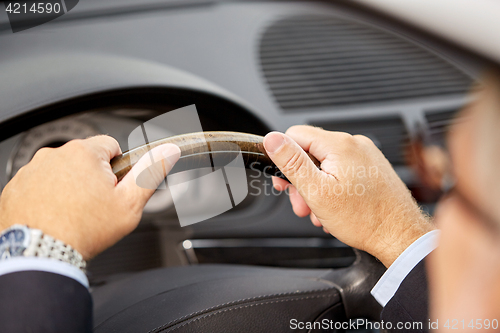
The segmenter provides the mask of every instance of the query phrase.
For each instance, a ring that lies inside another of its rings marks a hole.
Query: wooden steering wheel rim
[[[121,155],[117,156],[110,161],[113,172],[119,181],[126,175],[142,156],[154,148],[163,144],[172,143],[178,146],[181,151],[181,156],[174,169],[170,174],[177,172],[195,168],[201,164],[201,160],[206,159],[210,155],[216,154],[220,156],[229,158],[236,155],[235,147],[239,148],[246,168],[259,170],[268,176],[274,176],[286,179],[285,177],[268,156],[263,146],[263,137],[256,135],[244,133],[215,131],[216,132],[201,132],[178,135],[151,142],[125,152]],[[320,164],[318,160],[308,153],[311,159],[318,168]],[[177,164],[182,165],[179,168]]]

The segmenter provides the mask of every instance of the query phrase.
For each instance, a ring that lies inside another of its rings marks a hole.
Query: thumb
[[[321,173],[313,162],[302,148],[292,139],[287,135],[277,132],[271,132],[266,135],[264,139],[264,147],[270,158],[296,188],[305,200],[311,195],[317,194],[319,189]]]
[[[125,192],[130,192],[132,200],[138,200],[141,205],[144,206],[160,184],[163,181],[180,157],[181,153],[180,148],[173,144],[169,143],[154,148],[142,156],[139,160],[117,186],[122,188]]]

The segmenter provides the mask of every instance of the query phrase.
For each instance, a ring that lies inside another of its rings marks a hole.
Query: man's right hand
[[[359,135],[353,136],[347,133],[331,132],[309,126],[294,126],[287,130],[286,135],[276,132],[269,133],[264,140],[264,145],[269,156],[294,186],[279,178],[272,179],[278,191],[288,188],[294,212],[301,217],[309,215],[313,224],[321,227],[347,245],[363,250],[377,257],[386,267],[390,266],[403,251],[417,239],[435,228],[430,221],[424,216],[407,188],[382,153],[369,138]],[[306,151],[316,157],[321,163],[320,171],[308,157]]]

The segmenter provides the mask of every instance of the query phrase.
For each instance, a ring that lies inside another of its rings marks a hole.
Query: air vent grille
[[[276,100],[283,110],[289,112],[346,105],[452,94],[462,94],[470,87],[471,79],[448,62],[423,48],[401,37],[380,29],[354,21],[338,18],[314,15],[315,16],[297,16],[278,21],[269,27],[263,34],[260,45],[260,60],[264,76]]]
[[[346,122],[325,122],[313,124],[328,130],[346,132],[354,135],[361,134],[366,136],[373,140],[376,145],[380,148],[386,157],[394,166],[399,165],[405,165],[405,148],[409,142],[409,136],[402,120],[399,117],[381,118]]]
[[[440,145],[444,145],[446,133],[450,125],[454,120],[454,119],[457,114],[458,110],[447,110],[438,112],[428,113],[425,115],[426,117],[428,128],[428,136],[432,143]]]

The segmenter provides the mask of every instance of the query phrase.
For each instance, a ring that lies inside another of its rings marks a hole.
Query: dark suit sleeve
[[[425,259],[418,263],[403,281],[395,294],[384,308],[381,314],[381,319],[385,322],[392,322],[392,329],[388,330],[390,332],[428,332],[428,290],[425,263]],[[397,329],[397,322],[402,323],[421,323],[420,328],[418,324],[414,324],[410,329],[407,328]]]
[[[2,332],[62,332],[66,333],[71,332],[92,332],[92,302],[90,294],[86,287],[77,281],[68,277],[52,273],[36,271],[21,271],[0,276],[0,326]]]

